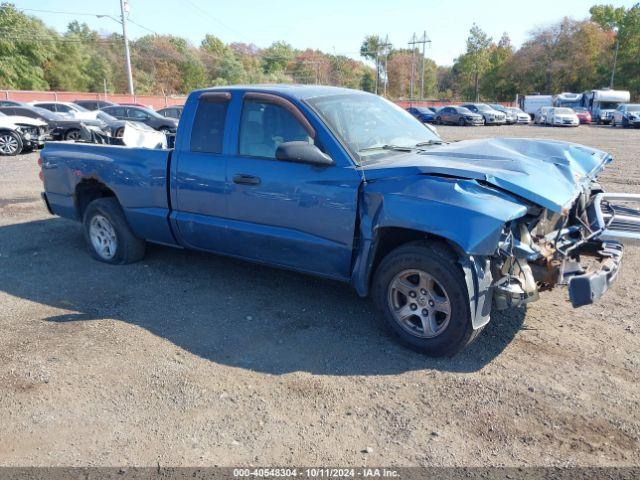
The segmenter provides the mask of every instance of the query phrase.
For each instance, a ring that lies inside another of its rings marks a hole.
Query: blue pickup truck
[[[591,303],[603,294],[616,277],[622,256],[622,240],[638,238],[640,216],[633,206],[618,205],[639,200],[633,195],[605,194],[595,178],[611,159],[607,153],[571,143],[517,139],[490,139],[447,143],[401,108],[378,96],[354,90],[317,86],[274,85],[222,87],[193,91],[186,102],[173,149],[150,149],[65,142],[47,142],[40,159],[44,189],[43,198],[50,213],[82,222],[90,253],[99,261],[121,265],[142,259],[146,242],[212,252],[347,282],[362,296],[371,295],[387,325],[411,348],[433,355],[452,354],[474,340],[489,321],[491,310],[518,307],[537,299],[539,292],[565,284],[574,307]]]

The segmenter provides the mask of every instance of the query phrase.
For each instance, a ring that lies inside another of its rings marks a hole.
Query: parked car
[[[65,117],[82,120],[98,120],[104,122],[107,127],[102,129],[112,136],[121,137],[124,131],[126,121],[117,119],[105,112],[99,110],[91,111],[81,106],[71,102],[32,102],[31,105],[57,113]]]
[[[447,106],[439,109],[435,116],[435,123],[439,125],[454,124],[462,126],[469,125],[484,125],[484,118],[480,115],[472,112],[466,108],[458,106]]]
[[[23,102],[14,101],[10,100],[0,100],[0,107],[5,106],[19,106],[23,105]]]
[[[481,115],[484,119],[484,125],[502,125],[506,123],[506,116],[505,114],[494,109],[485,104],[481,103],[472,103],[461,105],[464,107],[475,113]]]
[[[115,103],[103,100],[86,100],[80,99],[78,100],[74,100],[73,103],[82,107],[90,111],[95,111],[107,106],[116,105]]]
[[[90,111],[83,107],[71,102],[47,101],[35,101],[29,103],[30,105],[48,110],[57,113],[66,118],[89,119],[96,119],[96,113]]]
[[[157,110],[157,113],[165,117],[172,118],[179,120],[181,116],[183,111],[184,105],[173,105],[175,106],[170,106]]]
[[[164,117],[156,112],[148,109],[134,106],[115,105],[102,108],[101,111],[105,112],[114,117],[121,120],[141,122],[159,131],[166,133],[175,133],[177,129],[178,123],[176,119]]]
[[[575,107],[573,109],[577,116],[580,122],[580,124],[590,124],[592,120],[592,118],[590,112],[584,107]]]
[[[630,127],[640,127],[640,104],[620,104],[613,113],[611,122],[613,127],[620,125],[625,128]]]
[[[423,123],[433,123],[435,120],[435,113],[431,108],[427,107],[410,107],[405,110]]]
[[[53,140],[78,140],[83,138],[83,128],[97,131],[107,135],[106,124],[100,120],[81,120],[68,118],[64,117],[57,113],[41,108],[28,105],[0,107],[0,112],[10,115],[17,115],[39,120],[46,122],[50,130],[49,135]]]
[[[517,119],[517,124],[530,124],[531,122],[531,116],[526,113],[519,108],[517,107],[509,107],[508,110],[515,114]]]
[[[219,87],[190,93],[174,150],[49,142],[41,153],[45,205],[54,214],[83,222],[84,234],[93,258],[114,265],[142,260],[147,242],[208,251],[342,281],[353,286],[360,296],[371,295],[391,330],[412,348],[433,355],[451,354],[469,344],[489,321],[491,310],[521,306],[539,298],[539,291],[566,281],[573,307],[594,303],[614,282],[622,259],[621,232],[614,230],[611,220],[616,218],[615,194],[603,194],[596,177],[613,158],[605,152],[567,142],[511,138],[472,140],[447,143],[391,102],[370,93],[334,87],[273,85]],[[625,221],[636,222],[624,235],[638,240],[637,219],[629,220],[625,211]],[[588,258],[592,260],[587,269],[579,264]]]
[[[43,146],[47,132],[46,125],[44,122],[26,117],[16,116],[8,116],[0,111],[0,156],[11,156],[16,155],[24,151],[29,151]]]
[[[499,104],[490,104],[489,106],[493,109],[497,111],[505,114],[506,118],[506,124],[511,125],[516,124],[518,120],[518,115],[509,108]]]
[[[575,112],[571,108],[563,107],[551,107],[546,114],[546,124],[553,126],[571,126],[576,127],[580,125],[579,119]]]
[[[542,107],[537,110],[534,116],[533,123],[535,124],[542,125],[546,125],[547,123],[546,117],[549,110],[554,107],[546,106]]]

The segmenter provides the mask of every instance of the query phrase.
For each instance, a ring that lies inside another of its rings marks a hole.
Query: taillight
[[[44,176],[42,171],[40,171],[38,175],[40,180],[43,182],[44,182]]]
[[[42,163],[43,165],[42,159],[43,158],[39,157],[38,156],[37,163],[40,168],[42,168]]]

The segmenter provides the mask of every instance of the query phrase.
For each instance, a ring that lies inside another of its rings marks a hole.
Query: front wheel
[[[19,154],[23,148],[23,144],[20,135],[15,132],[11,131],[6,131],[4,132],[0,132],[0,155],[7,156],[13,156]]]
[[[374,301],[382,313],[388,327],[408,346],[413,349],[431,356],[453,355],[474,340],[482,329],[473,330],[468,295],[464,275],[456,258],[447,247],[440,243],[414,242],[397,248],[385,257],[376,271],[372,292]]]
[[[616,125],[616,121],[614,117],[611,121],[611,126],[614,128],[616,128],[617,124]]]
[[[466,124],[465,119],[461,117],[458,122],[459,126],[465,126]]]
[[[84,233],[91,255],[96,259],[103,262],[113,264],[124,264],[136,262],[143,258],[146,244],[144,240],[136,237],[129,226],[121,206],[114,197],[94,199],[87,207],[83,219]]]

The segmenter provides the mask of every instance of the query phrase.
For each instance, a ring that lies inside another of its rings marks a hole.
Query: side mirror
[[[329,166],[334,164],[334,162],[330,157],[319,150],[315,145],[302,141],[293,141],[280,144],[277,148],[276,153],[276,159],[284,161],[288,161],[302,163],[307,163],[322,166]]]

